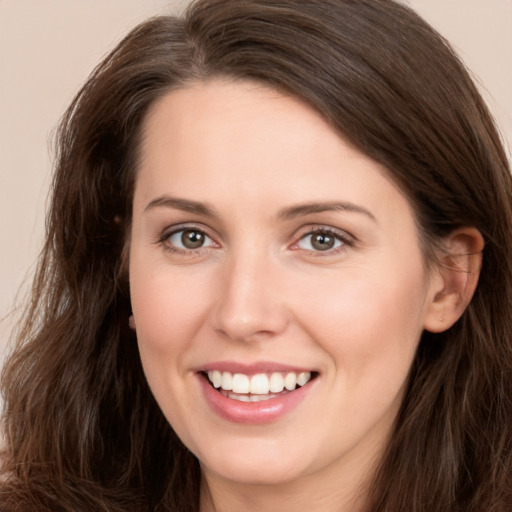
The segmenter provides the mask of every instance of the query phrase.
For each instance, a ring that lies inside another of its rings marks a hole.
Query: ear
[[[431,272],[429,295],[424,324],[426,330],[432,332],[443,332],[452,326],[461,316],[471,300],[478,282],[482,263],[482,253],[484,246],[484,240],[480,232],[474,228],[459,228],[444,239],[443,249],[438,255],[438,260]]]

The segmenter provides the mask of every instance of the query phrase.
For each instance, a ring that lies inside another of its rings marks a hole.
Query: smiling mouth
[[[204,373],[210,383],[218,392],[227,397],[236,400],[244,402],[258,402],[280,397],[291,392],[305,385],[317,376],[317,372],[302,372],[298,373],[292,372],[283,373],[279,372],[274,372],[269,374],[261,373],[250,376],[245,374],[239,373],[224,372],[216,370],[212,370]]]

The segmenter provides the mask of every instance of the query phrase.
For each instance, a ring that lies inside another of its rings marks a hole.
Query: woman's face
[[[199,459],[207,478],[240,483],[283,483],[306,478],[363,474],[384,446],[403,395],[404,386],[433,297],[419,245],[414,218],[407,200],[388,178],[382,167],[345,142],[316,112],[298,100],[253,83],[212,81],[169,93],[150,112],[146,121],[134,199],[129,271],[133,311],[143,367],[158,404],[180,438]]]

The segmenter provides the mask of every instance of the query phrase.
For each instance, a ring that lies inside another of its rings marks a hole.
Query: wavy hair
[[[476,293],[460,320],[445,333],[423,335],[410,375],[407,390],[388,446],[371,485],[365,512],[508,512],[512,505],[512,188],[508,163],[492,119],[469,75],[446,41],[409,8],[391,0],[198,0],[180,17],[156,17],[136,27],[99,65],[73,101],[60,123],[51,205],[48,213],[46,239],[18,343],[3,372],[5,450],[2,455],[1,499],[3,512],[170,511],[197,512],[200,477],[199,463],[176,436],[154,401],[142,371],[134,333],[127,327],[130,313],[129,286],[123,249],[129,235],[134,177],[138,165],[141,125],[150,107],[169,91],[215,77],[257,81],[304,100],[329,121],[347,141],[387,168],[389,175],[408,198],[414,210],[424,254],[428,262],[438,241],[459,226],[475,226],[485,238],[483,265]]]

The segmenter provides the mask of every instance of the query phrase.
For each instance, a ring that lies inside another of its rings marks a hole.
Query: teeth
[[[250,393],[258,395],[266,395],[269,391],[269,380],[265,374],[257,374],[252,377],[250,383]]]
[[[217,388],[221,387],[222,380],[222,376],[221,372],[214,370],[216,371],[212,371],[208,372],[208,376],[214,387]]]
[[[284,388],[284,379],[281,373],[273,373],[270,378],[269,383],[269,387],[271,392],[276,393],[282,392]]]
[[[311,373],[309,372],[302,372],[297,375],[297,384],[300,386],[302,386],[306,384],[311,378]]]
[[[244,401],[258,401],[265,398],[261,395],[280,393],[285,390],[292,391],[298,386],[304,386],[311,378],[311,372],[303,372],[299,373],[289,372],[285,374],[277,372],[269,374],[256,374],[251,377],[240,373],[221,372],[216,370],[208,371],[208,378],[215,388],[220,388],[225,391],[233,391],[229,395],[231,398],[234,393],[238,394],[237,399]],[[241,395],[250,395],[246,397]]]
[[[222,377],[221,384],[221,388],[224,390],[232,390],[232,374],[229,372],[223,372]]]
[[[297,377],[295,373],[288,373],[285,378],[284,380],[285,388],[290,391],[295,389],[297,382]]]
[[[249,376],[242,374],[234,374],[232,378],[232,388],[233,392],[237,393],[248,394],[250,391],[250,385]]]
[[[269,400],[281,395],[277,394],[270,393],[266,395],[240,394],[229,392],[222,390],[219,391],[229,398],[240,401],[245,402],[257,402]],[[283,391],[284,395],[290,391]]]

